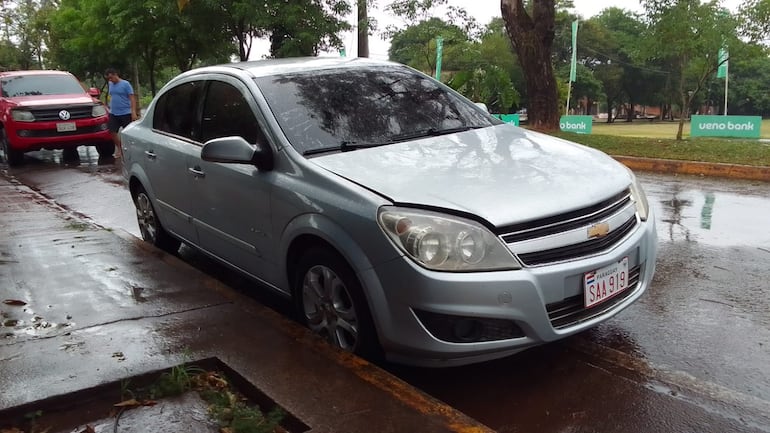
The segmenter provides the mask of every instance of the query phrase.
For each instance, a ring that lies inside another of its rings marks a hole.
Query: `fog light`
[[[17,130],[17,136],[22,137],[28,137],[31,135],[30,130]]]
[[[454,343],[467,343],[502,340],[525,337],[524,331],[513,321],[509,320],[452,315],[429,312],[415,309],[414,312],[427,331],[437,339]]]
[[[103,131],[108,129],[108,123],[103,123],[98,126],[99,130]]]

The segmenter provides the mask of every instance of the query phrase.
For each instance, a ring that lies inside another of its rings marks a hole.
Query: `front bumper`
[[[80,119],[73,121],[76,127],[75,131],[58,132],[56,124],[61,122],[16,122],[6,124],[6,131],[10,146],[14,150],[26,152],[44,149],[62,149],[76,147],[80,145],[95,145],[112,142],[112,137],[108,127],[108,116],[103,116],[98,118]]]
[[[360,275],[367,292],[382,345],[389,359],[396,362],[428,366],[454,366],[500,358],[533,346],[560,339],[595,326],[607,320],[636,301],[647,288],[654,274],[657,245],[654,216],[649,218],[609,250],[597,255],[563,263],[511,271],[464,273],[437,272],[424,269],[405,257],[382,264]],[[629,257],[629,269],[638,269],[638,282],[616,298],[576,314],[566,322],[554,320],[554,309],[583,297],[583,274],[618,261],[625,257]],[[472,318],[483,324],[488,323],[491,329],[492,340],[465,342],[449,341],[436,325],[454,317]],[[495,339],[507,334],[509,338]]]

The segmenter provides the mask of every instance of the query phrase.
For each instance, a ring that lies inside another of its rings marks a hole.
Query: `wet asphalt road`
[[[656,278],[647,294],[633,306],[596,329],[558,343],[537,348],[503,360],[459,368],[432,370],[390,365],[384,367],[410,383],[501,432],[537,431],[548,432],[770,432],[770,285],[766,277],[770,259],[770,183],[640,174],[657,217],[659,240],[659,255]],[[59,152],[38,152],[23,166],[9,173],[66,207],[89,218],[101,226],[138,235],[131,200],[123,186],[120,165],[108,160],[99,165],[94,149],[80,147],[81,161],[62,163]],[[249,290],[251,284],[189,251],[184,256],[196,266],[243,290]],[[286,306],[272,299],[262,300],[280,310]]]

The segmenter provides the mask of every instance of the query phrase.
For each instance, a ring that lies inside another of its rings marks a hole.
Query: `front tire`
[[[134,199],[136,210],[137,220],[143,240],[150,243],[159,248],[172,254],[176,254],[181,244],[181,242],[170,235],[162,226],[158,218],[148,194],[144,188],[140,186]]]
[[[0,146],[4,153],[6,161],[10,167],[14,167],[18,166],[22,164],[24,159],[24,152],[12,149],[4,129],[0,129]]]
[[[310,247],[300,258],[294,272],[294,294],[295,304],[300,320],[312,331],[320,335],[333,345],[372,360],[381,357],[381,350],[369,308],[358,278],[344,259],[333,249],[322,247]]]

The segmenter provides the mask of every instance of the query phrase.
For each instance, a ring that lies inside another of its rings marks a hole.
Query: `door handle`
[[[157,155],[152,151],[144,151],[145,154],[148,159],[152,159],[153,160],[157,158]]]
[[[188,170],[194,177],[199,178],[204,178],[205,176],[205,172],[200,169],[198,166],[192,168],[188,168]]]

